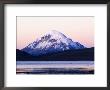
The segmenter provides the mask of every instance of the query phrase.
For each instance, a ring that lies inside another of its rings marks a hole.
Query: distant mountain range
[[[23,51],[17,49],[16,52],[16,60],[19,61],[93,61],[94,59],[94,48],[85,48],[83,49],[69,50],[68,50],[61,52],[62,51],[58,52],[50,53],[37,56],[33,56]]]
[[[63,34],[62,33],[55,30],[54,30],[47,32],[45,35],[40,38],[39,38],[22,49],[20,50],[17,49],[16,52],[16,58],[17,60],[30,61],[28,60],[35,61],[46,61],[44,60],[51,61],[65,61],[69,60],[67,61],[82,60],[94,60],[94,47],[90,48],[87,48],[78,42],[75,42],[71,39],[67,37]]]

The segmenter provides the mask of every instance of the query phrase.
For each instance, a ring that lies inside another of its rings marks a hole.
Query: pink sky
[[[94,45],[94,17],[17,17],[17,49],[21,49],[23,48],[34,41],[38,38],[42,36],[47,32],[51,30],[56,30],[64,34],[68,37],[72,39],[72,40],[80,43],[87,47],[93,47]]]

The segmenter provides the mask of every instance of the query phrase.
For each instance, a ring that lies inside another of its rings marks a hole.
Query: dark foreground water
[[[16,73],[19,74],[94,74],[94,61],[17,61],[16,64]]]

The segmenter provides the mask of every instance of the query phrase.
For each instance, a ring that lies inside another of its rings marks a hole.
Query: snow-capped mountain
[[[39,38],[35,41],[30,44],[21,50],[24,51],[32,55],[39,55],[48,53],[62,51],[74,49],[81,49],[86,48],[84,46],[77,42],[72,41],[72,39],[68,38],[63,34],[62,33],[55,30],[54,30],[47,32],[45,35],[40,38]]]

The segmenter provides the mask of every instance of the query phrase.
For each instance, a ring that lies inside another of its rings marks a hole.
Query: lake
[[[29,60],[31,61],[17,61],[16,64],[16,74],[94,74],[94,61],[33,61]]]

